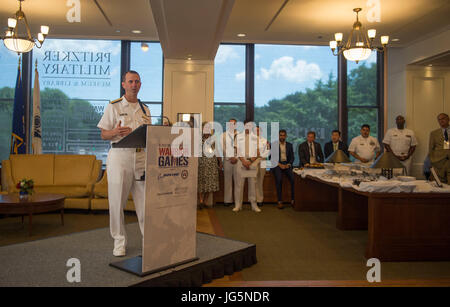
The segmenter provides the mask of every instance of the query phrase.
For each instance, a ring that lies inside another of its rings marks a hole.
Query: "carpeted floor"
[[[364,255],[367,242],[367,231],[341,231],[336,228],[336,212],[298,212],[290,208],[279,210],[273,205],[267,204],[262,207],[262,213],[251,212],[249,205],[244,205],[244,210],[238,213],[232,212],[231,208],[218,205],[213,208],[226,237],[256,244],[258,263],[242,272],[243,279],[249,281],[278,280],[365,280],[368,269]],[[419,279],[437,279],[450,277],[450,262],[382,262],[381,267],[382,280]]]
[[[71,212],[64,214],[64,226],[61,225],[61,217],[59,213],[33,215],[32,237],[28,235],[28,217],[25,217],[23,225],[21,217],[12,217],[0,218],[0,246],[25,242],[68,234],[72,233],[100,228],[109,227],[109,214],[97,214],[75,213]],[[133,212],[125,215],[125,222],[130,223],[137,222],[137,218]]]
[[[248,255],[244,251],[248,249],[253,249],[250,244],[207,234],[197,233],[197,254],[198,260],[147,276],[142,278],[109,266],[109,263],[131,258],[141,254],[142,240],[138,223],[130,223],[125,226],[128,236],[127,256],[123,259],[112,256],[112,240],[109,233],[109,228],[104,228],[87,231],[19,244],[15,244],[0,247],[0,287],[9,286],[104,286],[130,286],[177,271],[199,264],[221,268],[221,264],[233,263],[234,259]],[[67,261],[72,258],[80,260],[80,283],[69,283],[66,276],[70,271],[71,266],[67,267]],[[229,255],[238,253],[240,257],[236,256]],[[215,262],[215,258],[221,258]]]

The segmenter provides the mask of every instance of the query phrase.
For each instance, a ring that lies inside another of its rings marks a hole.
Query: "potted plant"
[[[26,180],[28,179],[22,179],[17,183],[16,188],[19,189],[19,199],[22,200],[28,200],[29,196],[32,195],[33,191],[34,183],[32,179]]]

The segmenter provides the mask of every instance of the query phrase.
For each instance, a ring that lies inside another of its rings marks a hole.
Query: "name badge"
[[[450,149],[450,141],[444,141],[444,144],[443,149],[448,149],[446,150]]]
[[[119,116],[127,116],[129,114],[125,113],[120,113]]]

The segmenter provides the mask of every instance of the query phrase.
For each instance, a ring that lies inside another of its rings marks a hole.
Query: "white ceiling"
[[[33,33],[37,33],[41,24],[50,25],[50,37],[123,39],[134,40],[160,40],[166,58],[185,58],[190,53],[194,59],[213,59],[219,42],[241,42],[327,45],[335,32],[343,32],[345,40],[355,19],[352,9],[356,7],[364,8],[359,17],[365,28],[372,27],[377,28],[377,35],[386,34],[393,38],[398,38],[399,42],[392,42],[391,46],[396,47],[406,46],[410,43],[450,28],[450,0],[380,0],[381,8],[381,22],[369,23],[366,16],[369,11],[366,0],[126,0],[81,0],[81,23],[69,23],[66,19],[66,14],[69,10],[66,0],[24,0],[23,9],[31,26]],[[13,16],[18,7],[18,2],[14,0],[1,0],[0,13],[0,29],[6,30],[7,18]],[[245,39],[237,37],[238,33],[246,33]],[[132,34],[131,30],[141,30],[142,34]],[[104,11],[107,20],[103,15],[97,4]]]

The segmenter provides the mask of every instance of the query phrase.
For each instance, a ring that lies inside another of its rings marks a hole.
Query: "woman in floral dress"
[[[213,142],[206,140],[211,136],[212,130],[211,133],[204,133],[202,136],[202,149],[203,147],[202,155],[198,161],[198,184],[199,202],[198,209],[201,209],[205,207],[205,203],[208,198],[208,194],[214,192],[219,191],[219,169],[221,166],[221,159],[215,156],[215,147]],[[205,131],[206,122],[204,122],[202,126],[202,131]],[[210,131],[209,127],[207,127],[207,131]]]

